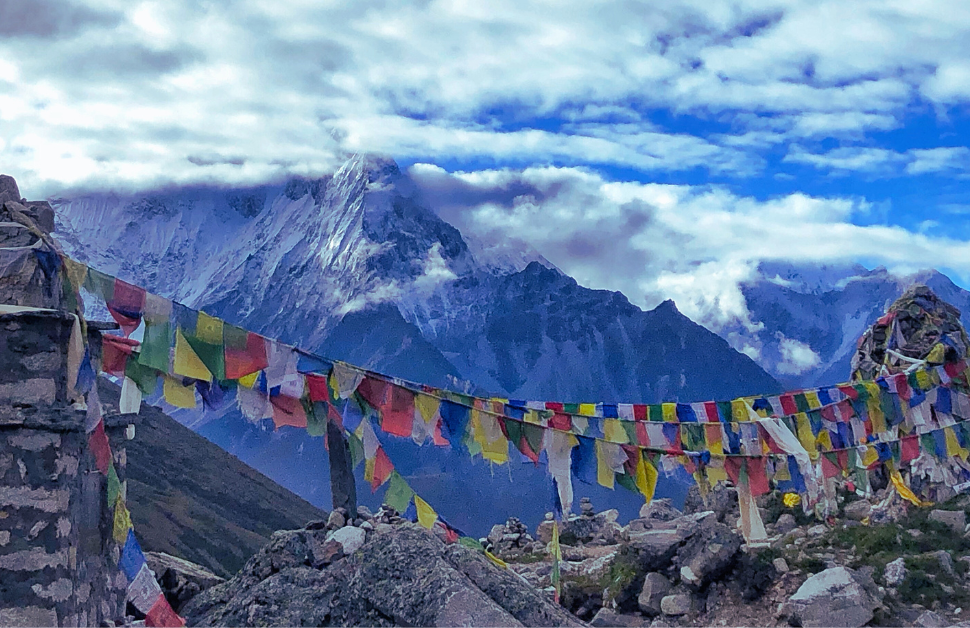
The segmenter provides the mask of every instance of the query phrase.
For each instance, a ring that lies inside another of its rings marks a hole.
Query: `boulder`
[[[330,529],[336,529],[344,527],[346,524],[346,518],[343,513],[335,509],[330,514],[327,521],[326,527]]]
[[[914,625],[923,628],[942,628],[950,624],[938,614],[930,610],[926,610],[919,615],[914,622]]]
[[[669,521],[680,517],[684,514],[673,506],[671,498],[653,499],[650,503],[643,505],[639,512],[639,517],[645,519],[663,521]]]
[[[681,566],[679,571],[681,581],[696,590],[701,588],[727,571],[733,564],[735,558],[743,543],[742,537],[726,525],[718,522],[714,517],[708,517],[695,528],[691,536],[678,551],[675,564]]]
[[[872,620],[875,610],[881,606],[866,588],[864,580],[853,571],[844,567],[834,567],[809,577],[782,607],[782,614],[788,616],[793,625],[800,625],[806,628],[821,627],[858,628]]]
[[[637,602],[639,608],[644,615],[651,617],[661,614],[661,601],[669,592],[671,588],[671,584],[667,578],[660,574],[655,572],[646,574],[641,592],[638,597]]]
[[[954,562],[952,556],[947,551],[941,550],[931,552],[927,552],[921,555],[927,558],[935,559],[939,564],[941,569],[950,576],[954,576],[956,575]]]
[[[929,513],[928,519],[948,526],[957,534],[963,534],[966,526],[966,515],[964,510],[956,510],[952,511],[946,510],[934,510]]]
[[[182,614],[192,626],[276,626],[299,625],[382,626],[402,625],[527,626],[582,626],[581,622],[509,571],[497,567],[482,554],[458,544],[447,545],[431,533],[412,523],[375,525],[376,530],[358,550],[322,568],[313,568],[308,561],[308,542],[321,532],[301,531],[278,532],[233,578],[196,596],[183,609]]]
[[[872,508],[870,503],[865,500],[859,500],[846,505],[844,509],[845,516],[851,520],[861,521],[870,515]]]
[[[663,597],[661,601],[661,610],[664,615],[671,616],[677,616],[684,615],[690,612],[692,607],[690,596],[685,594],[675,594]]]
[[[901,584],[905,579],[908,572],[905,566],[905,559],[901,557],[888,563],[884,571],[883,578],[886,585],[891,587],[895,587]]]
[[[777,557],[772,562],[773,567],[780,573],[786,573],[790,571],[790,567],[784,557]]]
[[[634,628],[648,625],[639,618],[634,616],[620,614],[609,608],[602,608],[596,614],[590,622],[590,625],[599,628],[608,628],[612,627],[629,628]]]
[[[336,530],[327,535],[327,539],[336,542],[340,544],[345,555],[353,554],[356,551],[365,543],[366,535],[364,529],[348,526]]]
[[[19,202],[22,200],[18,186],[14,178],[8,175],[0,174],[0,207],[7,201]]]
[[[775,529],[777,533],[783,535],[794,530],[798,527],[797,523],[793,515],[789,513],[782,513],[779,517],[775,524]]]
[[[719,485],[711,489],[706,496],[701,496],[698,488],[695,483],[689,488],[684,505],[684,514],[691,514],[709,510],[715,512],[719,522],[731,524],[738,518],[740,514],[736,488]]]
[[[145,552],[145,558],[149,568],[155,575],[167,600],[176,612],[189,600],[200,592],[226,581],[198,564],[161,552]]]

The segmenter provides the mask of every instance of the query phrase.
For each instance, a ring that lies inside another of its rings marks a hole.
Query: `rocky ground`
[[[757,547],[748,547],[736,531],[737,509],[734,493],[726,489],[711,495],[706,505],[693,493],[682,513],[662,499],[642,508],[640,517],[620,527],[614,511],[597,512],[584,500],[581,514],[562,524],[562,605],[593,626],[843,626],[888,625],[947,626],[970,620],[970,541],[966,521],[970,498],[957,498],[935,508],[918,509],[883,491],[870,502],[845,494],[838,515],[824,523],[781,505],[778,494],[762,499],[761,510],[771,538]],[[551,563],[542,553],[551,534],[552,521],[541,523],[533,539],[515,520],[494,528],[483,543],[535,586],[551,595]]]
[[[228,581],[166,555],[148,557],[169,599],[191,625],[378,625],[402,625],[653,626],[970,626],[970,533],[966,524],[970,497],[958,497],[937,507],[918,509],[883,491],[870,502],[845,494],[838,514],[825,523],[782,505],[778,494],[759,500],[770,538],[756,547],[747,546],[737,531],[737,502],[732,490],[720,490],[703,499],[691,494],[682,513],[665,500],[656,500],[625,526],[618,523],[616,511],[596,512],[588,500],[581,501],[581,512],[562,524],[562,606],[554,604],[549,549],[553,522],[547,519],[532,533],[515,518],[493,528],[487,538],[451,544],[384,508],[374,515],[362,507],[354,518],[339,510],[301,530],[280,531]],[[486,549],[509,565],[505,570],[486,556]]]

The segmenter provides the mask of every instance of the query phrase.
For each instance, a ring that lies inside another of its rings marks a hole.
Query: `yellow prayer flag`
[[[728,476],[723,466],[716,467],[712,466],[708,466],[705,470],[709,483],[712,485],[719,481],[728,481]]]
[[[902,478],[898,470],[892,469],[890,473],[890,477],[893,485],[901,497],[919,507],[923,507],[933,505],[933,502],[925,502],[919,499],[905,483]]]
[[[792,479],[791,476],[790,471],[787,464],[778,464],[775,466],[774,481],[787,481]]]
[[[200,311],[198,314],[195,337],[202,341],[210,344],[223,345],[223,321]]]
[[[862,462],[863,466],[868,467],[873,464],[877,462],[879,458],[877,448],[872,445],[866,446],[865,451],[862,456]]]
[[[113,538],[120,544],[126,543],[128,532],[132,527],[132,525],[129,512],[120,494],[115,502],[115,509],[113,523]]]
[[[750,418],[748,410],[748,406],[744,399],[739,398],[731,402],[732,414],[733,420],[736,422],[748,422]]]
[[[653,464],[647,460],[645,456],[641,453],[638,463],[636,479],[636,484],[648,504],[652,501],[654,495],[659,474]]]
[[[926,358],[927,362],[931,364],[942,364],[945,360],[945,352],[946,346],[942,343],[937,343],[930,351]]]
[[[417,394],[414,398],[415,406],[424,422],[430,424],[434,419],[439,409],[440,404],[440,400],[432,396],[421,394]]]
[[[375,469],[376,461],[376,457],[369,459],[365,460],[365,468],[364,477],[365,481],[369,483],[373,481]]]
[[[175,374],[204,381],[212,381],[212,374],[186,340],[182,332],[181,328],[176,330],[176,339],[173,369]]]
[[[259,375],[259,371],[257,371],[242,377],[238,379],[238,383],[243,386],[247,388],[252,389],[254,386]]]
[[[604,438],[606,441],[620,444],[625,444],[629,443],[628,434],[618,419],[605,419],[603,423],[604,434]]]
[[[958,456],[966,460],[968,454],[967,450],[961,447],[952,427],[946,427],[944,430],[946,446],[946,452],[948,456]]]
[[[614,489],[615,474],[610,465],[607,453],[604,446],[605,442],[597,438],[595,441],[595,450],[597,462],[597,482],[601,485],[610,489]]]
[[[804,393],[804,394],[810,409],[816,409],[821,408],[822,404],[818,396],[817,391],[808,391]]]
[[[88,272],[88,267],[64,255],[63,260],[66,274],[71,284],[75,290],[79,290],[84,283]]]
[[[676,403],[661,403],[663,422],[677,422],[676,409]]]
[[[417,514],[418,523],[423,527],[430,530],[434,525],[437,520],[437,514],[432,507],[423,500],[419,496],[415,495],[414,498]]]
[[[833,449],[833,446],[831,440],[831,436],[829,430],[824,428],[819,431],[818,437],[817,435],[816,439],[816,443],[817,447],[823,451],[829,451]]]
[[[196,408],[195,386],[183,386],[181,382],[171,377],[164,376],[163,393],[165,401],[171,405],[178,408]]]
[[[812,431],[809,419],[807,413],[798,413],[795,415],[796,419],[797,435],[800,442],[805,449],[809,452],[817,452],[815,440],[815,436]]]
[[[537,425],[541,425],[542,423],[540,413],[533,409],[530,409],[525,412],[524,419],[525,422]]]
[[[930,376],[928,372],[924,370],[917,370],[915,376],[918,384],[923,391],[926,391],[932,387],[932,382]]]
[[[591,404],[585,403],[583,404],[579,404],[579,414],[589,417],[591,416],[595,416],[596,408],[596,404]]]

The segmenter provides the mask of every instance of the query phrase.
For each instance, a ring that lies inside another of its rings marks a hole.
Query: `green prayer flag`
[[[718,412],[723,422],[728,422],[733,420],[733,414],[732,407],[730,402],[718,402],[716,403],[718,410]]]
[[[113,294],[115,278],[101,272],[92,268],[89,268],[83,287],[89,292],[96,296],[101,297],[105,302],[109,302],[113,300]]]
[[[384,503],[399,512],[404,512],[408,506],[415,494],[405,480],[397,471],[393,471],[388,481],[388,485],[384,497]]]
[[[521,426],[521,432],[533,452],[537,453],[540,451],[545,430],[540,426],[524,422],[520,424]]]
[[[327,431],[328,408],[326,402],[310,402],[308,398],[301,399],[307,415],[307,433],[311,436],[323,436]]]
[[[126,365],[125,376],[134,381],[137,387],[143,395],[149,395],[155,392],[159,375],[158,371],[151,367],[145,365],[141,362],[140,357],[136,359],[128,359]]]
[[[802,393],[794,394],[794,401],[799,412],[803,413],[807,413],[811,409],[807,399],[806,395]]]
[[[615,473],[615,480],[617,484],[631,491],[639,494],[640,492],[636,485],[634,478],[625,473]]]
[[[636,432],[636,424],[632,421],[622,421],[621,424],[625,431],[627,435],[629,443],[634,444],[638,444],[639,442]]]
[[[663,422],[663,415],[662,406],[658,404],[648,405],[648,420],[654,422]]]
[[[352,468],[356,468],[360,463],[364,461],[364,451],[362,441],[352,432],[348,430],[345,430],[345,435],[347,439],[351,456],[351,464]]]
[[[161,324],[146,324],[138,361],[143,365],[164,373],[169,373],[170,354],[174,336],[170,324],[166,322]]]
[[[185,336],[186,340],[206,367],[216,379],[225,379],[225,353],[223,345],[204,342],[192,336]]]
[[[109,465],[107,477],[107,489],[108,503],[113,505],[116,501],[121,491],[121,484],[114,465],[112,461]]]

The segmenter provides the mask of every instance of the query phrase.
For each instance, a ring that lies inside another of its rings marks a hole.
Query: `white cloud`
[[[970,241],[881,224],[858,225],[855,219],[871,220],[871,207],[862,200],[846,198],[817,198],[797,193],[763,201],[737,195],[721,187],[613,182],[585,169],[549,167],[450,173],[430,164],[418,164],[409,170],[436,211],[459,228],[487,239],[517,238],[527,240],[540,254],[585,286],[621,291],[640,307],[652,307],[664,298],[674,298],[680,310],[695,320],[718,330],[739,324],[749,332],[757,332],[757,324],[749,320],[739,284],[752,277],[758,263],[765,261],[843,264],[864,260],[896,269],[939,267],[953,268],[962,278],[970,277]],[[792,349],[792,360],[805,356]]]
[[[73,185],[132,187],[194,182],[247,183],[332,169],[343,150],[382,150],[399,157],[614,165],[646,171],[704,168],[719,173],[751,174],[761,168],[762,148],[800,138],[836,137],[853,140],[871,131],[898,128],[922,98],[942,112],[969,101],[970,8],[955,2],[889,0],[797,2],[787,0],[592,4],[573,0],[547,4],[498,0],[484,4],[452,0],[389,3],[365,0],[356,3],[252,0],[231,3],[14,0],[3,6],[21,7],[0,19],[0,134],[4,139],[0,162],[38,196]],[[730,124],[732,133],[715,136],[671,132],[650,121],[648,112],[657,109]],[[558,118],[576,126],[530,128],[537,118]],[[193,155],[231,155],[227,163],[205,163]]]
[[[883,148],[865,147],[845,147],[834,149],[826,153],[811,153],[798,146],[794,146],[784,158],[785,162],[806,164],[821,169],[843,173],[854,172],[880,176],[887,176],[904,172],[911,175],[950,173],[958,173],[964,175],[970,173],[970,149],[964,146],[950,147],[939,147],[928,149],[911,149],[903,153]]]
[[[781,360],[776,366],[777,372],[786,375],[799,375],[821,364],[820,356],[808,345],[798,340],[786,337],[779,332],[778,337]]]

